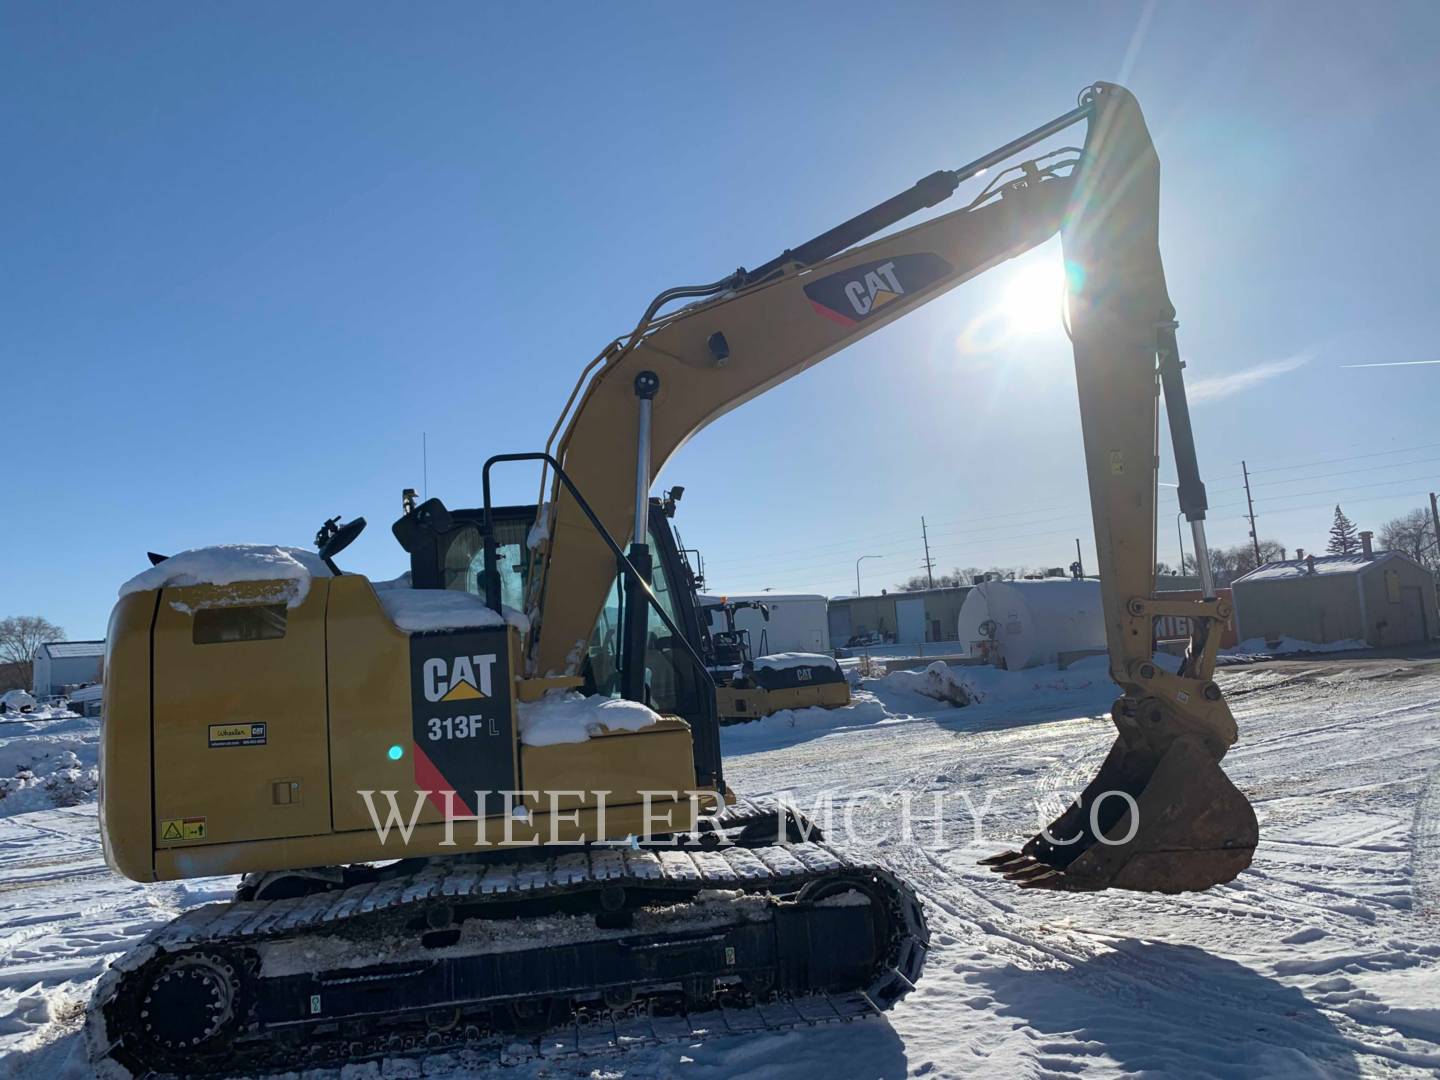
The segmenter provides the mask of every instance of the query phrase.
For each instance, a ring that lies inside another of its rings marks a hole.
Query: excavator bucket
[[[1098,773],[1073,804],[1018,851],[1008,851],[981,862],[1022,887],[1089,892],[1109,888],[1172,893],[1204,889],[1230,880],[1250,864],[1259,833],[1253,808],[1220,768],[1217,757],[1200,738],[1180,734],[1158,753],[1123,728]]]

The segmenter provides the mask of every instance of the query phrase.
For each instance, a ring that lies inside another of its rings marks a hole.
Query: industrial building
[[[1321,644],[1359,639],[1375,647],[1412,644],[1440,636],[1440,616],[1437,612],[1435,574],[1400,552],[1363,552],[1358,554],[1314,556],[1269,563],[1234,581],[1232,588],[1239,637],[1242,641],[1257,638],[1275,640],[1284,637]]]
[[[94,684],[101,681],[101,671],[105,647],[105,641],[62,641],[42,643],[36,650],[33,659],[33,694],[40,700],[63,693],[72,688]]]
[[[829,637],[834,646],[841,647],[852,640],[872,637],[879,642],[918,643],[955,640],[958,615],[971,586],[955,586],[858,597],[836,597],[831,599],[828,607]]]

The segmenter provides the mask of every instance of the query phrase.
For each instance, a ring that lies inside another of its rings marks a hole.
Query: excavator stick
[[[1228,602],[1215,596],[1203,528],[1207,500],[1199,475],[1176,340],[1175,310],[1169,299],[1159,247],[1159,161],[1139,106],[1126,89],[1098,82],[1081,97],[1091,116],[1066,219],[1061,229],[1067,275],[1069,330],[1073,344],[1111,675],[1124,692],[1111,711],[1119,735],[1096,777],[1065,812],[1021,848],[984,861],[1021,887],[1078,890],[1113,888],[1168,892],[1199,890],[1230,880],[1250,863],[1259,834],[1251,805],[1218,766],[1237,736],[1236,726],[1213,675],[1219,624],[1231,616]],[[1163,393],[1172,438],[1180,504],[1192,526],[1204,600],[1163,600],[1155,594],[1154,553],[1157,382]],[[1165,673],[1154,661],[1155,621],[1159,616],[1189,619],[1192,644],[1177,674]]]

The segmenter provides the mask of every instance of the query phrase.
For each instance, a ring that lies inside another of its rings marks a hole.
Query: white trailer
[[[818,594],[750,594],[701,597],[701,603],[717,603],[724,599],[732,601],[751,601],[765,604],[769,612],[768,622],[756,608],[743,608],[735,613],[736,628],[749,631],[752,650],[756,657],[779,653],[829,653],[831,649],[827,615],[827,598]],[[723,613],[711,611],[711,631],[726,629]]]

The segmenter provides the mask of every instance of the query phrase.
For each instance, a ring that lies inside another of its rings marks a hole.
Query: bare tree
[[[1383,524],[1379,534],[1380,549],[1397,551],[1410,557],[1433,571],[1440,572],[1440,555],[1437,551],[1431,515],[1427,509],[1418,508]]]
[[[23,688],[31,687],[33,678],[33,658],[36,650],[43,642],[65,640],[65,631],[41,616],[27,616],[12,616],[0,620],[0,664],[5,666],[12,679],[19,678]]]
[[[970,584],[970,578],[958,568],[947,574],[938,574],[934,576],[933,587],[938,588]],[[922,574],[913,576],[904,582],[895,586],[896,591],[905,592],[925,590],[931,587],[929,575]]]
[[[1247,573],[1266,563],[1281,560],[1286,550],[1279,542],[1271,540],[1261,540],[1258,545],[1260,550],[1260,562],[1256,563],[1254,546],[1248,543],[1239,544],[1229,548],[1214,548],[1209,551],[1211,568],[1216,573],[1227,573],[1236,576]]]

